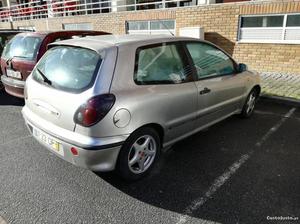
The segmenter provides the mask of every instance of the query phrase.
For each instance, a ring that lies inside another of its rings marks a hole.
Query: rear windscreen
[[[5,47],[2,56],[3,58],[8,59],[15,57],[21,58],[27,60],[33,60],[35,59],[42,40],[40,37],[28,36],[16,36],[12,39],[11,39]]]
[[[87,49],[83,48],[63,46],[60,46],[49,49],[46,53],[41,59],[36,66],[32,73],[33,79],[39,82],[52,87],[58,89],[71,92],[78,92],[83,90],[87,88],[92,84],[102,60],[100,56],[97,52]]]

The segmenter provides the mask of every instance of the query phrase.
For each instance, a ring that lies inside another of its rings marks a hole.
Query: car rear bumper
[[[71,131],[65,130],[62,132],[59,127],[54,128],[54,125],[48,122],[36,117],[32,115],[29,109],[25,106],[22,111],[23,116],[26,124],[29,130],[35,139],[49,150],[55,154],[59,157],[75,165],[95,171],[109,171],[114,170],[117,161],[118,155],[123,143],[128,136],[120,136],[100,138],[95,138],[82,135]],[[50,146],[47,141],[43,141],[34,134],[36,130],[40,131],[49,137],[60,145],[60,149],[64,152],[59,153]],[[78,150],[78,155],[74,155],[71,151],[72,146]],[[74,136],[74,138],[69,138],[69,136]]]
[[[1,78],[1,80],[5,88],[6,92],[10,94],[11,95],[21,98],[24,98],[24,91],[25,81],[21,80],[14,79],[6,76],[7,75],[2,75]]]

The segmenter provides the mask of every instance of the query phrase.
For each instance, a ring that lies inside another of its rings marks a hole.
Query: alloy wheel
[[[138,174],[145,172],[152,164],[154,161],[156,155],[157,149],[157,144],[155,140],[152,136],[148,135],[145,135],[138,138],[131,147],[131,148],[128,155],[128,164],[129,168],[133,173]]]
[[[248,100],[246,104],[247,108],[246,107],[246,112],[247,114],[251,114],[253,111],[255,106],[256,100],[256,93],[254,90],[249,96]]]

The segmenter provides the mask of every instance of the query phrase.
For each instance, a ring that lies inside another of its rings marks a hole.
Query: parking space
[[[300,217],[300,154],[299,150],[300,140],[300,109],[264,101],[259,102],[254,116],[249,119],[241,119],[235,116],[188,138],[176,144],[166,153],[162,155],[160,162],[151,175],[135,183],[125,183],[113,173],[96,173],[76,167],[63,161],[50,153],[33,140],[24,126],[20,111],[24,102],[0,92],[0,216],[13,223],[175,223],[268,223],[267,217],[280,216]],[[283,223],[297,223],[296,220]]]

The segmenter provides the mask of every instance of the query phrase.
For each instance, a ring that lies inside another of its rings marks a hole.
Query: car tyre
[[[257,102],[259,94],[258,90],[254,88],[251,91],[247,97],[246,101],[244,105],[241,113],[240,114],[241,117],[244,118],[249,118],[253,114],[256,102]]]
[[[157,132],[152,128],[148,127],[144,127],[139,129],[132,133],[129,137],[125,142],[122,147],[119,154],[117,166],[117,171],[120,176],[124,179],[128,181],[134,181],[139,179],[145,176],[150,173],[153,168],[158,160],[160,155],[161,147],[160,138]]]

